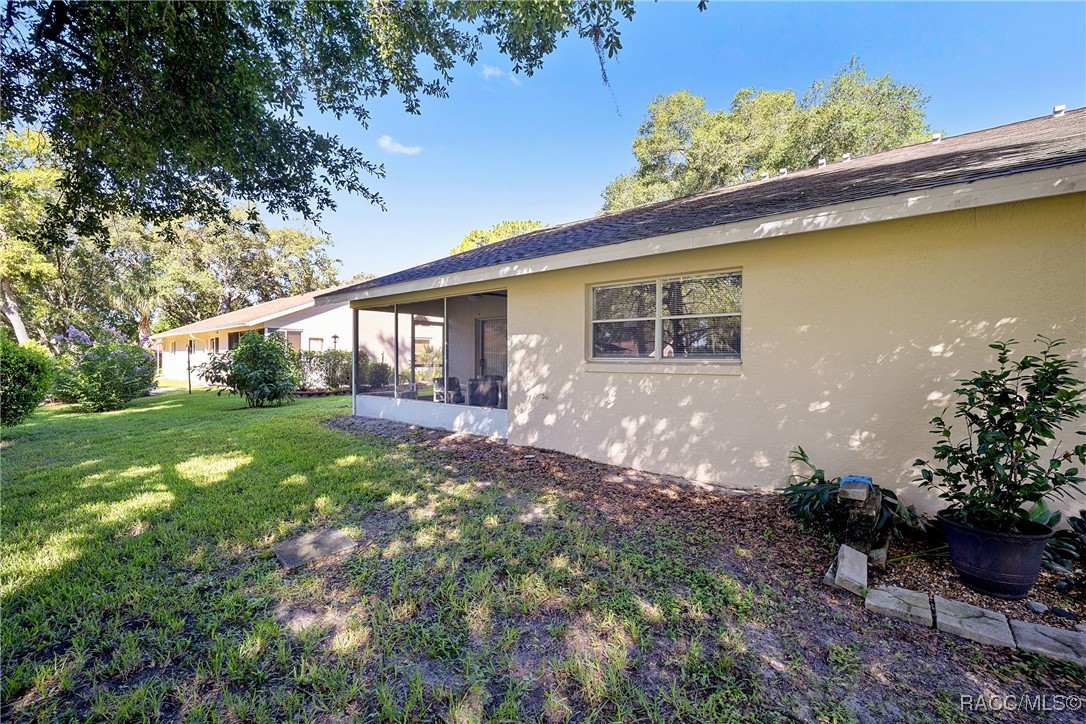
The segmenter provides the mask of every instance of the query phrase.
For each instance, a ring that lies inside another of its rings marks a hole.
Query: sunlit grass
[[[478,479],[463,472],[450,481],[444,466],[415,455],[412,446],[332,431],[320,420],[345,413],[345,398],[313,398],[280,408],[245,411],[235,397],[176,392],[145,399],[118,413],[89,416],[50,406],[5,435],[0,585],[3,611],[2,696],[5,720],[164,719],[251,721],[354,719],[393,721],[760,719],[765,701],[758,658],[743,643],[746,629],[765,625],[755,588],[719,569],[697,533],[662,524],[633,530],[605,524],[572,501],[506,480]],[[359,547],[340,559],[286,574],[276,563],[271,547],[297,534],[326,526],[340,526],[356,538]],[[832,708],[839,692],[803,678],[803,696]],[[836,673],[846,673],[854,663],[838,650],[831,659]],[[806,651],[782,652],[803,661]]]

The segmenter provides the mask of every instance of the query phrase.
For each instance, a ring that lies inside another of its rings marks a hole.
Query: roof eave
[[[311,300],[310,302],[285,310],[244,322],[240,322],[203,329],[187,331],[182,327],[151,335],[151,339],[160,339],[170,336],[182,336],[208,333],[213,332],[220,332],[237,328],[245,328],[263,324],[278,318],[316,306]]]
[[[449,289],[465,285],[637,257],[850,226],[1066,194],[1086,190],[1086,161],[1070,164],[918,189],[750,219],[561,253],[366,289],[331,293],[316,298],[317,306],[350,301],[357,307],[368,306],[360,303],[418,292]]]

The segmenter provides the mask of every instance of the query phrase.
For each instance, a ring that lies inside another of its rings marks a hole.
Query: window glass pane
[[[692,357],[739,358],[741,350],[740,341],[741,317],[709,317],[704,318],[668,319],[663,320],[663,357]]]
[[[742,284],[741,274],[729,273],[719,275],[665,279],[662,284],[662,303],[664,316],[697,315],[741,312]]]
[[[594,288],[593,293],[593,319],[602,320],[627,319],[649,317],[656,317],[656,282],[646,282],[637,284]]]
[[[611,322],[593,323],[592,329],[593,357],[650,357],[654,355],[655,335],[655,322],[651,320],[643,321]]]

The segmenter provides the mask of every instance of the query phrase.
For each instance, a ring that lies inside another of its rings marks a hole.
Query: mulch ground
[[[793,592],[789,609],[774,621],[774,631],[766,633],[767,642],[795,641],[827,646],[865,640],[867,633],[894,631],[893,640],[879,643],[906,646],[912,656],[927,657],[932,687],[942,687],[946,676],[974,678],[985,670],[995,682],[1011,683],[1006,672],[1012,671],[1030,685],[1063,693],[1086,691],[1086,670],[1061,664],[1039,672],[1036,661],[1012,651],[979,646],[934,630],[897,622],[866,611],[858,598],[820,583],[837,549],[830,535],[804,528],[786,514],[782,497],[772,493],[729,490],[677,478],[602,464],[560,453],[371,418],[340,417],[329,420],[327,425],[339,430],[372,435],[412,445],[412,454],[425,457],[454,475],[488,476],[578,502],[586,515],[637,528],[665,523],[691,526],[711,531],[715,547],[705,555],[717,557],[724,567],[785,594]],[[872,571],[870,585],[896,585],[961,600],[1029,621],[1070,628],[1074,623],[1049,614],[1035,615],[1021,602],[1002,601],[969,590],[961,584],[946,558],[916,558],[891,564],[886,572]],[[1084,603],[1054,589],[1058,576],[1044,573],[1029,599],[1069,610],[1086,620]],[[923,541],[893,541],[889,558],[922,552],[931,546]],[[761,645],[752,637],[751,646]]]

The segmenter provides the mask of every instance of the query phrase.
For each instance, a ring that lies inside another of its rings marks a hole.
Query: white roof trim
[[[801,212],[787,213],[607,245],[597,248],[568,252],[368,289],[337,293],[317,299],[317,306],[349,301],[361,302],[428,290],[438,291],[457,286],[638,257],[863,224],[1073,193],[1086,190],[1086,161],[1057,167],[1013,174],[819,207]]]
[[[190,336],[233,329],[243,329],[262,324],[275,319],[316,306],[312,301],[304,304],[242,323],[236,323],[189,332],[179,332],[175,330],[168,330],[164,332],[151,335],[151,339],[161,339],[171,336]],[[322,306],[327,306],[337,303],[342,303],[343,299],[338,302],[329,302]]]

